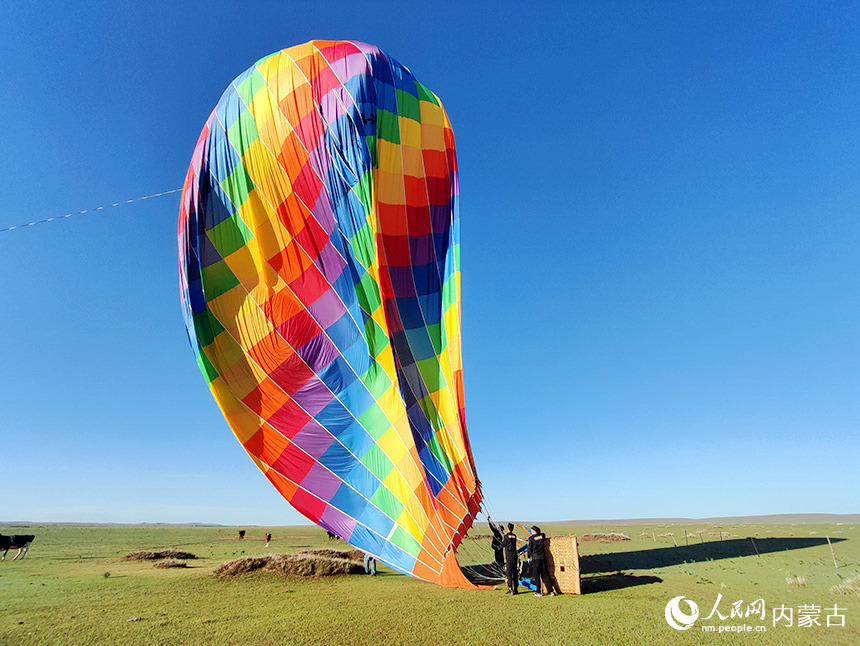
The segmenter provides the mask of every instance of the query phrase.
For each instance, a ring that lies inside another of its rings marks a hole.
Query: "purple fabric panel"
[[[310,415],[314,416],[329,404],[334,397],[325,384],[314,375],[293,395],[294,401]]]
[[[316,463],[302,481],[301,486],[310,491],[325,501],[329,501],[342,483],[341,479],[329,471],[321,464]]]
[[[356,520],[348,516],[334,507],[328,505],[321,518],[318,524],[348,541],[356,524]]]
[[[344,112],[348,113],[350,109],[354,106],[354,100],[351,94],[342,86],[338,86],[329,91],[329,93],[325,96],[330,96],[334,98],[334,100],[338,101],[341,107],[339,114]]]
[[[408,242],[410,251],[411,262],[413,266],[421,266],[435,263],[435,250],[433,244],[432,234],[422,236],[410,237]]]
[[[320,251],[314,262],[329,283],[333,285],[337,281],[346,265],[345,261],[329,241]]]
[[[296,351],[298,355],[303,359],[314,372],[318,374],[336,358],[341,354],[336,347],[325,334],[319,334]]]
[[[329,65],[333,71],[344,86],[347,81],[356,75],[363,75],[369,73],[368,62],[364,54],[358,53],[353,53]]]
[[[401,297],[415,296],[416,294],[411,266],[403,267],[389,266],[388,269],[394,295]]]
[[[451,207],[450,202],[443,205],[430,205],[430,212],[431,228],[434,233],[443,233],[447,231],[452,220]]]
[[[383,53],[375,46],[361,41],[353,40],[348,42],[350,42],[354,45],[361,51],[366,54],[375,55],[381,58],[385,58]]]
[[[339,116],[345,112],[344,105],[339,99],[340,93],[333,89],[324,95],[320,101],[320,108],[326,127],[336,121]]]
[[[327,328],[344,314],[346,310],[341,300],[337,294],[333,289],[329,289],[316,301],[308,307],[308,310],[323,329]],[[332,249],[331,245],[327,245],[326,249]]]
[[[309,150],[309,159],[312,166],[322,179],[324,184],[328,170],[331,165],[331,160],[325,141],[325,135],[322,133],[315,143],[315,146]]]
[[[314,420],[310,420],[293,439],[293,442],[316,460],[327,450],[334,440],[332,436],[324,427]],[[315,465],[315,468],[320,465]]]
[[[335,227],[335,220],[331,206],[329,196],[324,190],[311,210],[311,211],[326,232],[331,235]]]

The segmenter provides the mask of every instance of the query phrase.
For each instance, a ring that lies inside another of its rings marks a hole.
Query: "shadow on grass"
[[[582,594],[587,594],[619,589],[654,583],[660,583],[664,580],[655,576],[637,576],[620,573],[583,577],[581,579],[581,588]]]
[[[683,563],[698,562],[748,556],[763,556],[770,553],[828,545],[824,537],[804,537],[802,538],[743,538],[715,541],[686,546],[657,548],[653,549],[590,555],[581,555],[580,560],[582,574],[596,574],[626,570],[639,570],[678,565]],[[831,543],[837,543],[848,539],[840,538],[830,538]]]

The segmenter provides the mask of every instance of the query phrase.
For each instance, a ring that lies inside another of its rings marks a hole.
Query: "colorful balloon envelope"
[[[400,572],[448,586],[470,587],[454,555],[480,506],[481,494],[465,425],[461,349],[458,200],[457,170],[453,131],[440,99],[403,66],[373,46],[357,42],[313,41],[264,57],[230,84],[202,129],[185,182],[178,229],[181,298],[189,337],[202,373],[236,437],[270,482],[304,516]]]

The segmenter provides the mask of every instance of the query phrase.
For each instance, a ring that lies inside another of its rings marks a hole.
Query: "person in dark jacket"
[[[518,594],[519,575],[517,570],[518,562],[517,543],[517,536],[513,533],[514,527],[513,523],[508,523],[508,532],[504,534],[502,541],[502,546],[505,557],[505,571],[508,590],[506,594],[510,594],[514,595]]]
[[[504,557],[504,552],[502,548],[503,535],[501,529],[494,524],[492,520],[488,518],[488,523],[493,535],[491,543],[491,548],[493,549],[495,558],[495,563],[503,567],[505,562]]]
[[[548,568],[546,559],[548,550],[547,545],[547,540],[545,534],[541,532],[539,526],[532,526],[533,533],[528,540],[528,554],[531,565],[531,573],[536,585],[537,589],[535,596],[539,597],[543,596],[541,583],[542,579],[551,596],[555,596],[551,576]]]

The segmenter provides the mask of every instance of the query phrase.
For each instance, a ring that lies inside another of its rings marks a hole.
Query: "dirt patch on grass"
[[[580,542],[595,542],[606,543],[631,540],[631,538],[625,534],[621,533],[588,533],[579,537]]]
[[[157,560],[160,559],[197,559],[196,555],[188,552],[173,550],[164,550],[160,551],[140,551],[129,553],[121,559],[127,561]]]
[[[188,567],[187,562],[184,560],[171,558],[159,560],[154,563],[153,567],[158,568],[184,568]]]
[[[364,573],[363,562],[363,553],[357,550],[343,551],[328,549],[320,549],[290,554],[269,555],[260,557],[245,557],[224,563],[215,570],[215,574],[220,578],[239,576],[257,571],[262,571],[289,577],[322,577]]]

